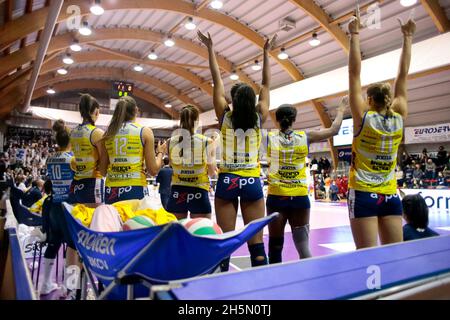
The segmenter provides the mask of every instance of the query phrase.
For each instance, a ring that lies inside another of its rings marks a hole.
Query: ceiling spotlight
[[[312,38],[309,42],[310,45],[314,47],[320,45],[321,41],[318,38],[318,37],[317,33],[313,33]]]
[[[405,7],[408,7],[416,4],[417,2],[417,0],[400,0],[400,4]]]
[[[68,53],[64,56],[63,61],[64,63],[69,65],[74,63],[74,61],[70,54],[71,53]]]
[[[95,0],[93,5],[90,8],[91,13],[95,15],[102,15],[104,12],[104,10],[101,5],[101,1],[99,0]]]
[[[88,36],[92,34],[92,30],[91,30],[87,21],[83,21],[82,27],[79,29],[79,33],[84,36]]]
[[[61,75],[66,75],[68,72],[68,70],[64,68],[61,68],[57,70],[57,73]]]
[[[138,64],[139,65],[134,66],[134,70],[138,72],[139,72],[143,71],[143,67],[142,66]]]
[[[262,68],[258,60],[255,60],[255,64],[252,66],[252,70],[257,71],[261,70]]]
[[[192,17],[190,17],[189,16],[188,21],[185,25],[185,28],[188,30],[195,30],[196,28],[196,24],[194,22]]]
[[[175,44],[175,43],[171,37],[169,36],[164,42],[165,46],[169,47],[173,47]]]
[[[158,55],[156,54],[154,50],[152,50],[150,54],[148,56],[149,59],[152,60],[156,60],[158,59]]]
[[[217,9],[217,10],[222,8],[223,6],[223,2],[219,0],[215,0],[211,1],[211,4],[210,4],[213,9]]]
[[[278,58],[281,60],[285,60],[289,58],[289,56],[286,52],[285,48],[281,48],[281,52],[278,54]]]
[[[172,104],[168,103],[166,103],[165,106],[167,108],[172,108]]]
[[[51,87],[49,87],[46,92],[51,95],[55,94],[57,92]]]
[[[82,50],[82,48],[79,43],[80,42],[76,39],[75,39],[70,46],[70,49],[75,52],[78,52]]]
[[[239,77],[234,70],[233,72],[230,76],[230,79],[234,81],[235,81],[239,79]]]

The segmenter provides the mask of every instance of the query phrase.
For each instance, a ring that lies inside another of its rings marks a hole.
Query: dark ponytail
[[[99,104],[95,98],[88,94],[81,94],[81,96],[79,106],[79,110],[84,122],[87,122],[91,124],[91,125],[95,125],[95,122],[93,120],[91,115],[95,112],[96,109],[99,109]]]
[[[279,124],[282,131],[285,131],[292,127],[293,124],[296,120],[297,115],[297,111],[296,108],[289,104],[286,104],[279,106],[276,112],[276,119]]]
[[[251,87],[246,84],[240,84],[235,91],[233,98],[233,110],[231,118],[234,130],[241,129],[245,131],[249,129],[254,129],[257,125],[258,119],[256,105],[256,96],[254,91]]]
[[[64,120],[61,119],[54,122],[53,126],[53,130],[56,134],[56,141],[59,147],[65,149],[69,145],[70,141],[70,135],[69,130],[66,126]]]
[[[416,229],[420,228],[421,229],[425,229],[428,227],[429,219],[428,215],[429,211],[428,207],[423,197],[419,194],[415,194],[413,195],[409,195],[405,196],[402,200],[403,210],[407,221]]]
[[[198,109],[194,106],[190,105],[186,105],[188,106],[183,107],[180,114],[180,128],[183,129],[188,130],[191,136],[194,134],[195,124],[196,121],[198,121],[200,113]],[[180,145],[183,140],[183,135],[180,135],[179,140]],[[181,158],[182,156],[183,158],[183,149],[182,147],[180,152],[179,154]]]

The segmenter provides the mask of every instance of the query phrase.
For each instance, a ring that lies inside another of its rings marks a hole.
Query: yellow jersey
[[[77,180],[92,178],[102,178],[98,168],[98,162],[99,158],[97,149],[93,144],[91,139],[92,135],[96,128],[94,125],[88,124],[82,124],[73,129],[70,136],[70,141],[74,155],[75,173],[74,179]]]
[[[210,185],[207,170],[207,162],[208,158],[207,154],[208,138],[200,134],[196,134],[191,137],[190,141],[185,141],[179,142],[181,136],[175,136],[170,139],[169,148],[169,153],[173,170],[172,181],[172,185],[195,187],[208,190]]]
[[[110,163],[107,171],[106,184],[105,182],[106,187],[137,186],[147,186],[146,175],[144,171],[144,146],[142,136],[143,129],[144,127],[136,123],[127,122],[122,126],[114,137],[105,141],[105,144],[109,158]]]
[[[307,137],[305,131],[293,131],[288,135],[277,130],[269,132],[268,137],[268,160],[270,164],[268,178],[268,194],[279,196],[308,196],[308,189],[306,171],[306,158],[309,152]]]
[[[402,140],[403,134],[403,120],[401,115],[396,113],[391,117],[386,117],[374,111],[369,111],[364,115],[362,127],[359,134],[354,137],[352,147],[352,164],[350,169],[349,188],[360,191],[370,192],[382,194],[396,194],[397,190],[397,184],[395,172],[398,148]]]
[[[220,172],[234,174],[243,177],[260,177],[260,172],[259,151],[262,137],[261,132],[261,117],[258,113],[258,120],[257,125],[255,128],[247,130],[245,133],[241,130],[234,130],[232,123],[232,111],[228,111],[224,115],[223,121],[221,126],[222,146],[222,160],[220,164]]]

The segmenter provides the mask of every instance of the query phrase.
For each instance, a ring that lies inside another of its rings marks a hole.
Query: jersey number
[[[392,153],[393,149],[393,137],[391,136],[382,136],[381,139],[381,151],[384,152],[388,153]]]
[[[127,138],[123,137],[121,138],[116,138],[115,141],[116,154],[122,156],[126,156],[126,152],[125,148],[127,144]]]
[[[52,168],[52,174],[54,179],[56,180],[60,180],[62,177],[61,170],[61,166],[59,165],[53,165]]]

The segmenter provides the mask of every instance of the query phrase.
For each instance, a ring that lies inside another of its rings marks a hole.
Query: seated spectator
[[[412,188],[413,189],[420,189],[424,186],[423,185],[422,181],[417,179],[413,179]]]
[[[450,162],[448,162],[445,166],[443,172],[443,176],[446,178],[450,177]]]
[[[397,186],[402,186],[404,181],[404,173],[401,167],[399,166],[397,166],[396,171]]]
[[[413,175],[414,169],[409,164],[405,166],[404,173],[404,183],[406,183],[407,188],[411,188],[412,186]]]
[[[16,185],[18,189],[24,192],[28,191],[27,190],[27,188],[25,184],[25,178],[23,174],[19,173],[17,176],[16,181]]]
[[[30,212],[37,214],[42,215],[42,212],[43,204],[47,197],[51,194],[52,190],[52,183],[50,179],[48,179],[43,185],[44,194],[41,198],[41,199],[34,203],[30,208]]]
[[[419,194],[414,195],[408,195],[403,198],[402,202],[404,214],[404,218],[407,223],[403,228],[403,235],[404,241],[416,240],[434,236],[440,235],[428,227],[429,220],[428,215],[428,207],[423,197]]]
[[[446,189],[448,185],[447,181],[448,180],[444,177],[443,172],[438,172],[437,185],[437,189]]]
[[[340,200],[338,195],[339,191],[338,185],[337,187],[335,180],[334,182],[334,179],[331,183],[330,189],[331,201],[338,201]]]
[[[413,179],[416,180],[420,180],[424,177],[424,173],[421,168],[421,166],[420,164],[416,164],[416,166],[413,172]]]
[[[30,207],[37,202],[42,198],[42,193],[44,185],[44,181],[42,179],[38,179],[38,180],[32,182],[32,186],[31,187],[24,195],[22,199],[22,204],[27,207]]]
[[[426,179],[435,179],[435,176],[436,166],[432,159],[428,159],[425,168],[425,175]]]

